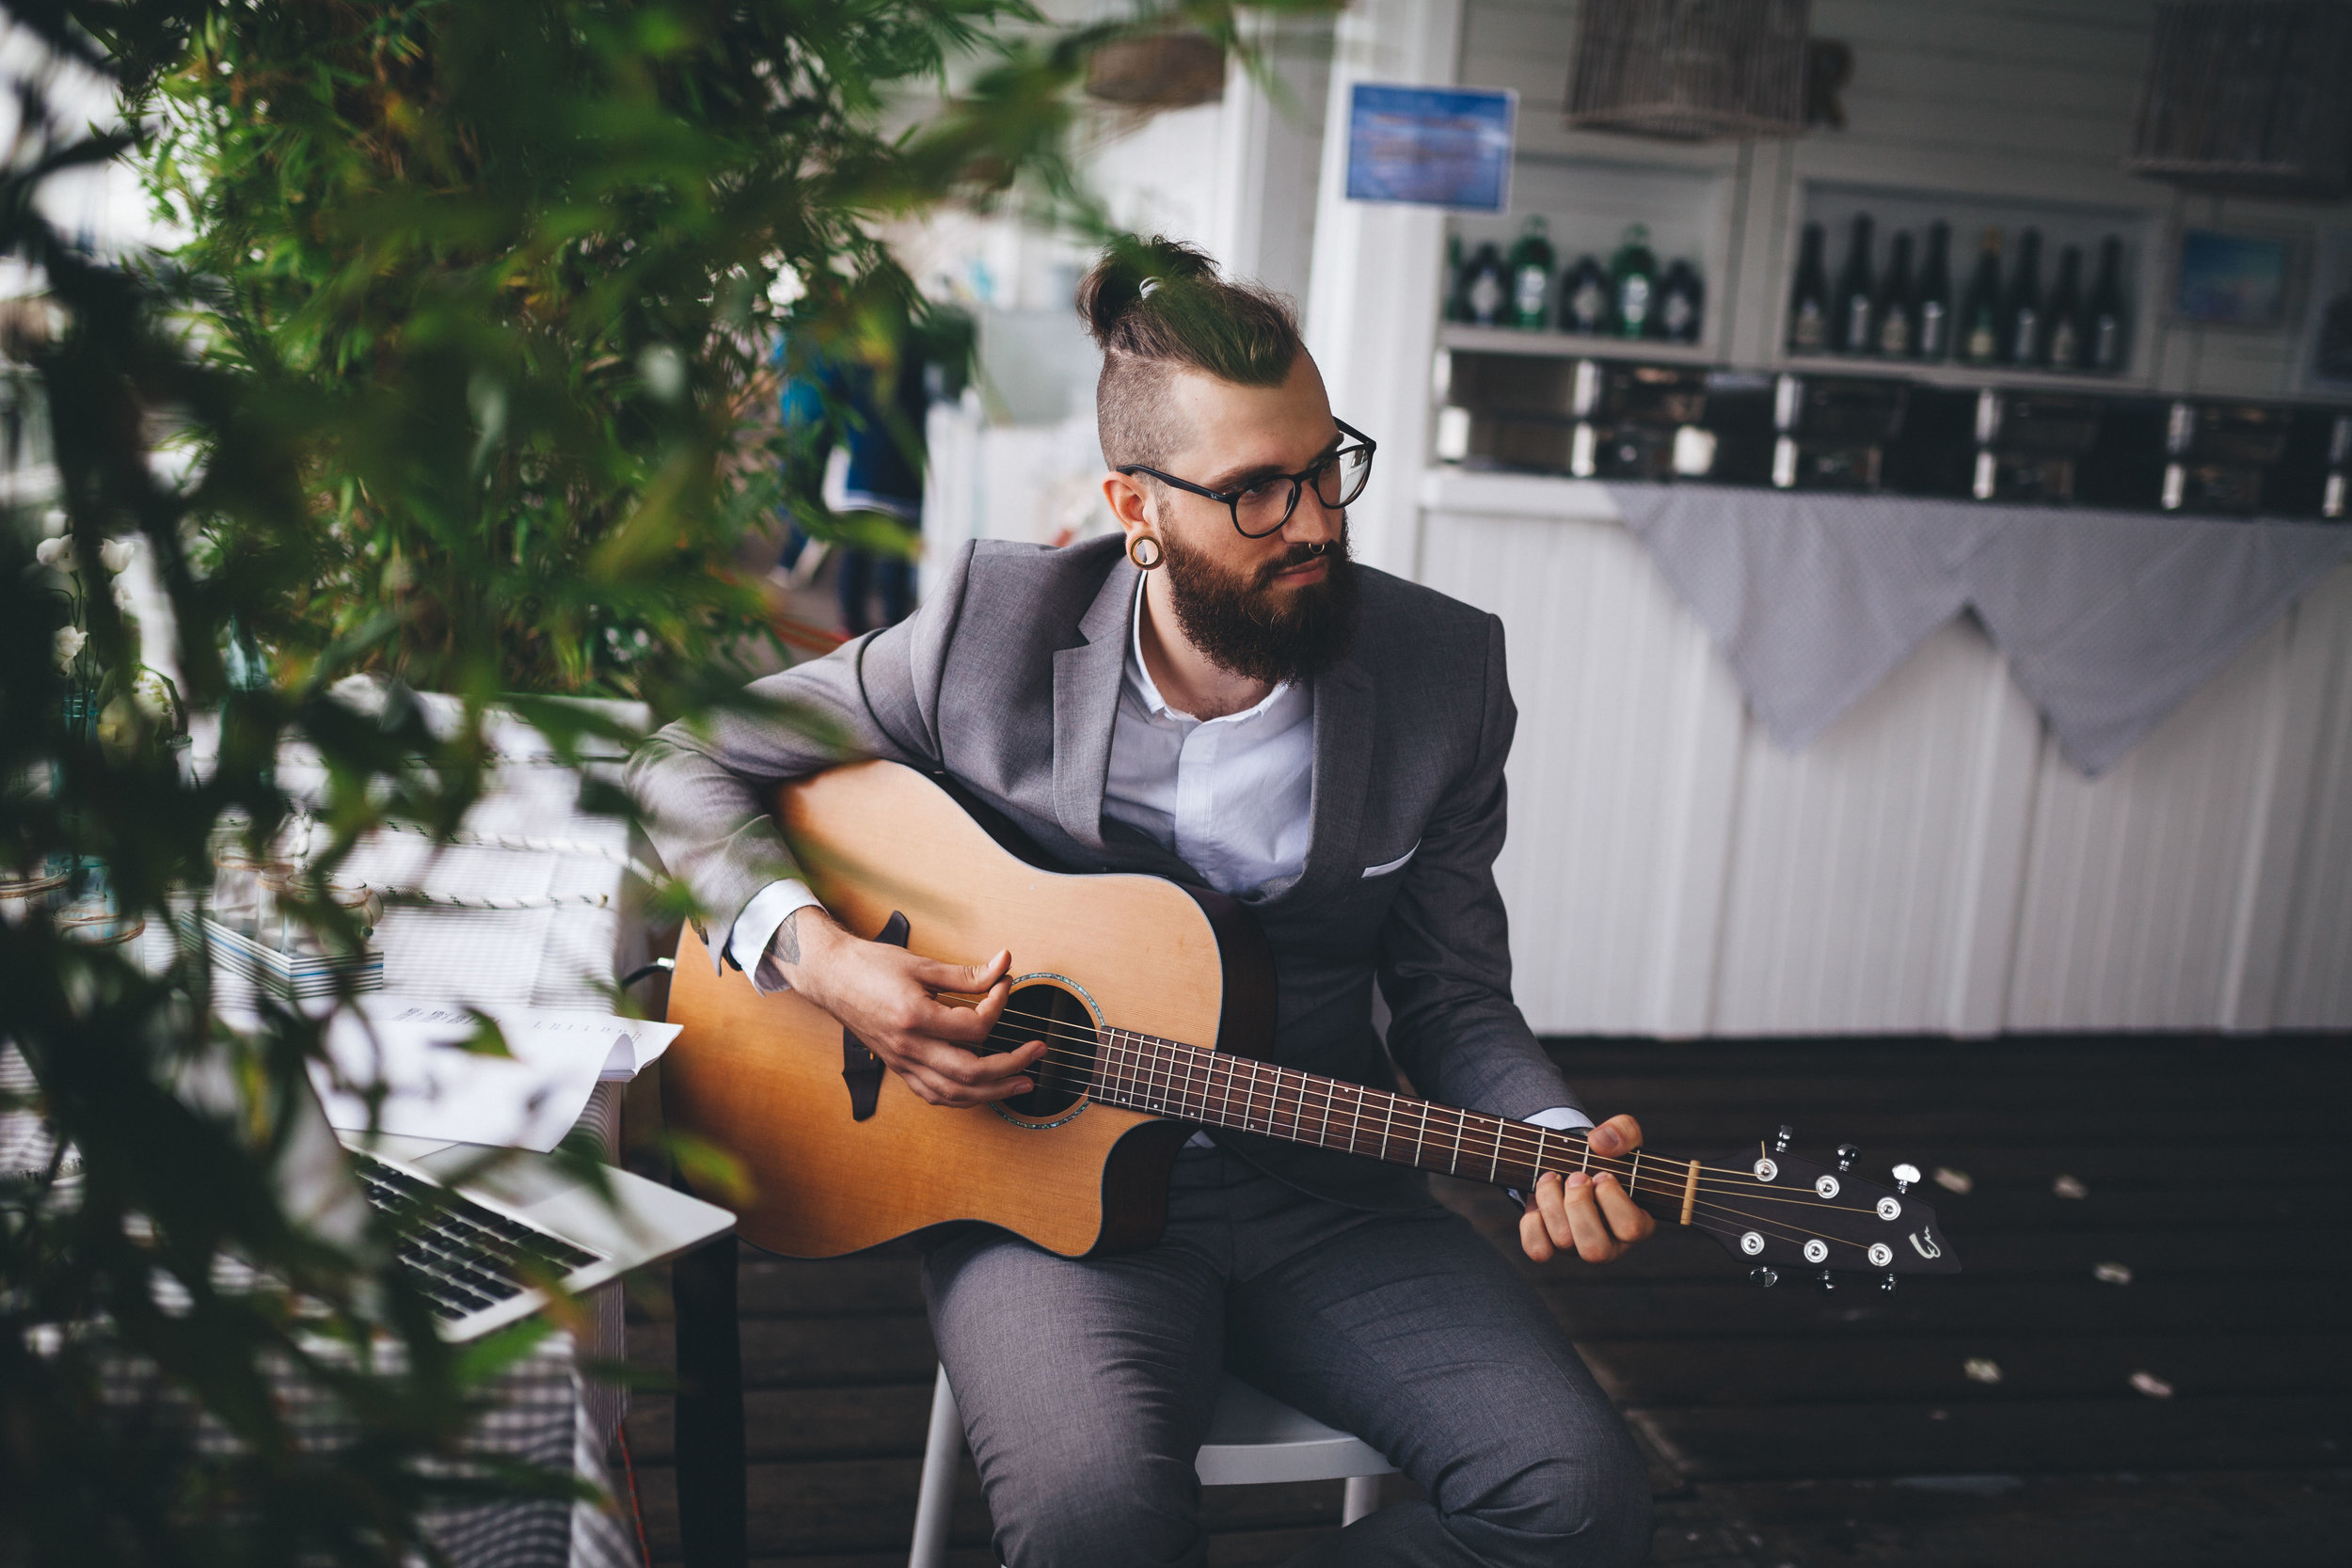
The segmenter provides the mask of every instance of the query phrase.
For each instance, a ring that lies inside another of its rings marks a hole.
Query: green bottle
[[[1448,243],[1443,318],[1450,322],[1463,322],[1469,320],[1469,310],[1465,295],[1467,281],[1465,251],[1461,236],[1456,233],[1449,236]]]
[[[1637,223],[1628,228],[1610,265],[1616,335],[1636,340],[1653,334],[1657,284],[1657,261],[1647,244],[1646,226]]]
[[[1546,235],[1546,221],[1541,215],[1530,216],[1509,255],[1512,325],[1523,330],[1543,330],[1549,324],[1549,305],[1555,258]]]

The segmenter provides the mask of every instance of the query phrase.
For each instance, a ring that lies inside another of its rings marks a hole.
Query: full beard
[[[1340,536],[1322,547],[1295,545],[1282,556],[1248,573],[1231,574],[1201,554],[1184,548],[1161,530],[1170,602],[1185,639],[1216,664],[1236,675],[1278,685],[1308,681],[1332,666],[1346,650],[1353,636],[1358,580],[1343,528]],[[1272,578],[1281,571],[1321,557],[1328,562],[1324,580],[1295,589],[1275,588]]]

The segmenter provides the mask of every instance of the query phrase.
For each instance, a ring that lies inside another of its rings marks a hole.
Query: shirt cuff
[[[795,879],[772,882],[754,895],[735,920],[723,949],[729,958],[749,975],[755,990],[764,994],[790,989],[769,947],[784,920],[801,908],[822,905],[806,885]]]
[[[1590,1129],[1596,1126],[1588,1116],[1577,1107],[1564,1105],[1549,1108],[1524,1118],[1527,1123],[1557,1131]],[[1523,1205],[1526,1198],[1519,1189],[1507,1189],[1511,1199]]]

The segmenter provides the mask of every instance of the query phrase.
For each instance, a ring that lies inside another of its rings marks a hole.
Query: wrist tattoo
[[[771,946],[782,962],[796,965],[800,962],[800,943],[796,927],[797,917],[807,905],[787,915],[778,927]]]

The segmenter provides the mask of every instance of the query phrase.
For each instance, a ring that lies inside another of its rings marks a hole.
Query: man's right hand
[[[804,906],[782,922],[769,948],[792,989],[843,1024],[900,1077],[916,1096],[936,1105],[967,1106],[1011,1098],[1035,1086],[1026,1072],[1045,1053],[1044,1043],[1034,1038],[1009,1053],[983,1055],[973,1048],[987,1040],[1009,1001],[1009,951],[980,965],[955,965],[921,958],[898,947],[856,938],[816,906]],[[977,1006],[952,1006],[936,999],[940,992],[978,997]]]

